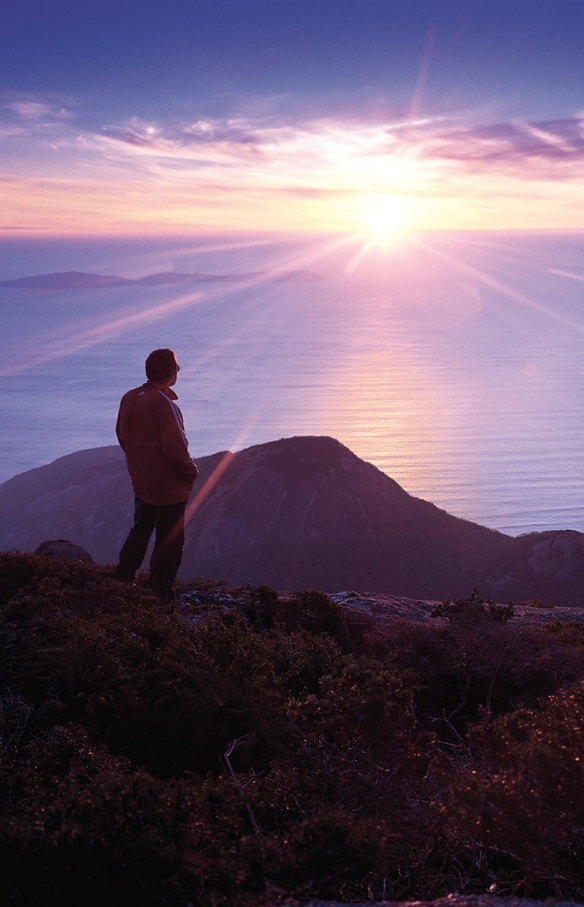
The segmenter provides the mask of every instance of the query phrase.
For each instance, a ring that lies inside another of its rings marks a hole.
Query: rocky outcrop
[[[535,599],[549,606],[584,605],[584,534],[572,531],[537,533],[516,539],[451,515],[428,502],[410,496],[397,483],[330,437],[299,437],[253,446],[237,453],[223,452],[199,459],[200,475],[188,508],[188,526],[181,578],[204,576],[237,584],[269,585],[281,591],[314,588],[332,593],[353,589],[416,600],[438,600],[468,596],[473,588],[499,602]],[[114,563],[132,521],[133,497],[122,452],[117,446],[72,453],[47,466],[31,470],[0,485],[0,549],[35,550],[45,539],[68,539],[86,549],[97,563]]]
[[[344,611],[351,627],[364,633],[381,630],[398,621],[422,623],[448,619],[446,615],[440,616],[436,613],[442,603],[435,600],[421,600],[378,593],[359,593],[352,590],[330,594],[330,599]],[[210,591],[198,589],[180,593],[175,609],[188,624],[198,624],[219,613],[234,614],[246,609],[250,599],[250,593],[245,590],[232,590]],[[584,607],[543,606],[537,602],[514,606],[508,624],[534,627],[547,625],[554,621],[567,621],[584,623]]]
[[[350,616],[352,625],[360,624],[365,628],[383,626],[399,620],[418,622],[426,622],[437,619],[434,613],[441,603],[434,600],[415,600],[377,593],[361,593],[350,591],[331,594],[332,600],[346,610]],[[509,623],[533,626],[544,625],[556,620],[584,622],[584,606],[545,606],[536,600],[513,606],[512,615],[509,619]]]
[[[552,602],[561,600],[575,604],[584,604],[584,588],[582,584],[584,577],[584,534],[574,531],[552,531],[543,533],[535,533],[514,539],[507,558],[490,574],[486,577],[484,586],[493,598],[517,601],[522,598],[533,598]]]
[[[94,562],[90,554],[82,547],[67,540],[61,539],[56,540],[47,540],[37,547],[35,553],[50,557],[61,558],[68,560],[90,563]]]
[[[398,902],[390,901],[345,902],[341,905],[337,902],[318,900],[301,902],[287,901],[288,907],[542,907],[553,902],[553,907],[584,907],[581,903],[570,901],[554,901],[548,900],[544,902],[526,898],[508,897],[509,898],[486,895],[466,895],[451,894],[446,897],[437,899],[433,901],[402,901]]]
[[[553,537],[545,539],[533,545],[529,550],[526,558],[527,564],[536,577],[543,578],[551,577],[570,580],[579,579],[582,575],[582,568],[584,564],[584,539],[567,533],[559,533]]]

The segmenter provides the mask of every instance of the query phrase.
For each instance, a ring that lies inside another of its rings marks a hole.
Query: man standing
[[[177,396],[171,388],[176,382],[180,368],[174,352],[168,348],[152,351],[146,360],[146,383],[127,392],[121,400],[115,433],[124,452],[135,495],[134,524],[120,552],[115,578],[131,583],[145,556],[151,535],[155,531],[155,543],[150,562],[149,586],[163,599],[173,599],[173,583],[182,559],[184,543],[184,511],[199,470],[189,453],[182,414],[176,403]]]

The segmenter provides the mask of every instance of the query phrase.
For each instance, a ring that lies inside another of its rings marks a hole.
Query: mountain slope
[[[474,587],[500,601],[536,597],[553,604],[582,604],[581,590],[584,586],[584,536],[575,532],[548,532],[516,539],[448,514],[430,503],[410,496],[397,483],[330,437],[296,437],[254,446],[235,454],[221,452],[198,460],[201,473],[189,505],[187,538],[180,576],[222,578],[233,584],[268,584],[279,589],[319,588],[330,592],[351,589],[433,599],[467,596]],[[45,539],[65,538],[84,546],[97,562],[114,562],[132,520],[133,499],[122,453],[116,446],[78,452],[0,484],[0,549],[34,550]]]

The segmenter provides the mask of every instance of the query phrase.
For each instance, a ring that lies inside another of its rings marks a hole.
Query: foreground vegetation
[[[581,624],[553,624],[536,630],[508,621],[511,610],[493,607],[474,594],[466,601],[444,604],[430,623],[395,622],[389,630],[351,623],[351,618],[322,593],[305,591],[286,601],[268,587],[237,589],[240,605],[227,614],[211,608],[201,623],[190,623],[139,587],[124,587],[99,567],[15,553],[0,554],[0,860],[0,902],[30,907],[186,905],[201,907],[273,904],[287,896],[338,899],[432,899],[452,892],[514,894],[584,900],[584,635]],[[211,600],[221,585],[200,581],[184,585]]]

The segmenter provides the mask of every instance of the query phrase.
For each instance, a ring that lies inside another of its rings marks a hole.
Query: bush
[[[37,581],[49,578],[56,580],[58,586],[79,587],[92,582],[102,583],[104,579],[103,568],[96,565],[59,559],[33,554],[26,554],[18,552],[1,552],[0,557],[0,609],[22,589],[34,588]]]
[[[497,623],[506,623],[513,617],[514,611],[513,603],[506,605],[496,604],[490,599],[483,600],[476,589],[465,599],[446,600],[437,605],[430,615],[434,618],[445,618],[458,624]]]
[[[537,710],[520,709],[493,722],[483,721],[471,738],[475,757],[466,768],[448,776],[440,808],[449,847],[475,891],[494,885],[500,893],[518,893],[543,899],[547,897],[580,901],[584,895],[584,682],[549,698]]]
[[[397,622],[388,629],[379,631],[370,638],[369,650],[375,654],[392,653],[400,669],[414,671],[418,681],[418,690],[415,701],[416,712],[420,721],[431,726],[441,735],[450,735],[450,729],[455,730],[455,736],[465,733],[469,725],[478,720],[484,711],[492,715],[502,714],[522,705],[535,705],[539,699],[584,676],[584,653],[563,634],[553,634],[534,627],[527,627],[518,622],[502,622],[483,617],[473,622],[466,614],[464,619],[452,619],[430,623]]]
[[[266,888],[262,874],[254,878],[262,845],[255,841],[241,808],[241,799],[231,783],[196,782],[188,778],[163,781],[121,759],[113,758],[105,747],[92,744],[82,728],[55,728],[49,739],[33,742],[3,762],[0,778],[3,801],[9,805],[0,818],[0,847],[4,868],[0,884],[3,902],[30,905],[137,905],[184,905],[191,897],[202,905],[251,902]]]
[[[315,590],[298,591],[293,598],[285,601],[283,605],[281,620],[287,632],[301,629],[312,634],[326,634],[332,637],[342,649],[350,646],[350,636],[346,619],[342,608],[337,604],[326,594]]]
[[[300,897],[431,899],[454,891],[483,892],[493,883],[501,891],[581,898],[584,830],[581,755],[584,742],[584,659],[579,632],[553,628],[528,631],[483,613],[470,621],[456,611],[446,619],[425,624],[397,623],[366,638],[351,634],[342,609],[321,593],[310,591],[283,600],[269,587],[217,592],[211,581],[196,581],[207,598],[203,619],[196,624],[188,611],[173,616],[146,589],[119,584],[101,567],[13,553],[0,556],[0,855],[6,868],[0,882],[0,901],[26,907],[86,905],[256,907],[288,894]]]
[[[288,831],[284,856],[280,860],[276,877],[278,884],[299,897],[314,897],[342,900],[368,897],[373,880],[382,860],[383,830],[378,823],[353,817],[339,809],[324,809],[318,813],[293,824]]]

